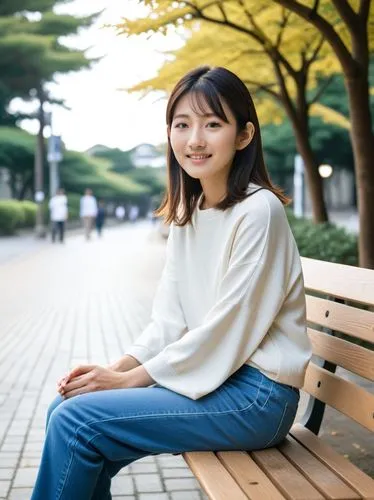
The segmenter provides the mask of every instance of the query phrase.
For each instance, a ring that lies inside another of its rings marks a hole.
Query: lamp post
[[[318,168],[319,173],[322,178],[326,179],[330,177],[332,177],[331,176],[333,172],[333,168],[331,165],[327,164],[321,164]]]

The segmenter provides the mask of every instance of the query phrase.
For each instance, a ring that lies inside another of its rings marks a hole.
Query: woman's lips
[[[195,154],[193,155],[187,155],[187,156],[191,161],[193,163],[197,165],[204,163],[205,161],[209,159],[212,155],[208,154]]]

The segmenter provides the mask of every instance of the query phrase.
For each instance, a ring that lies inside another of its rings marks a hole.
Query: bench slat
[[[365,348],[339,338],[308,328],[309,337],[312,343],[313,353],[320,357],[372,381],[374,380],[374,351]]]
[[[187,452],[182,455],[209,498],[216,500],[225,500],[229,499],[238,500],[248,500],[248,498],[230,474],[225,468],[213,452]]]
[[[276,448],[271,448],[252,452],[250,454],[254,460],[282,492],[289,500],[320,500],[324,498],[320,492],[279,452]]]
[[[328,498],[334,500],[352,500],[362,498],[354,491],[324,464],[320,461],[297,441],[291,437],[289,435],[277,448],[289,459],[316,488]]]
[[[374,500],[374,480],[367,475],[343,456],[334,451],[331,447],[327,446],[324,442],[301,424],[295,424],[290,431],[291,436],[299,442],[337,474],[366,500]]]
[[[370,305],[374,305],[374,270],[367,269],[306,258],[301,258],[304,277],[305,288],[321,293]]]
[[[237,452],[218,452],[217,455],[221,461],[225,466],[251,500],[284,500],[285,498],[271,482],[264,472],[261,470],[247,453],[243,451]]]
[[[338,303],[317,297],[306,295],[307,311],[307,320],[320,325],[352,336],[372,343],[374,342],[374,313],[343,304]]]
[[[336,375],[318,366],[311,362],[308,366],[303,389],[310,394],[346,415],[370,430],[374,431],[374,395],[359,386]]]

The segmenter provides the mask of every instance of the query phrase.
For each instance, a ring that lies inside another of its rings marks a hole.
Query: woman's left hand
[[[96,391],[124,388],[126,387],[126,372],[124,373],[117,372],[97,365],[82,365],[71,371],[60,383],[58,391],[62,397],[67,399],[74,396]]]

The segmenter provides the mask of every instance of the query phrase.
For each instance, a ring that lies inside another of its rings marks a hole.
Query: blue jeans
[[[31,500],[111,500],[110,480],[121,468],[142,457],[164,453],[179,453],[187,451],[261,449],[275,445],[286,436],[295,418],[299,397],[298,390],[271,380],[252,367],[245,365],[215,391],[195,401],[159,386],[145,388],[125,389],[95,392],[74,397],[64,401],[59,397],[52,403],[48,414],[46,438],[39,472]]]

